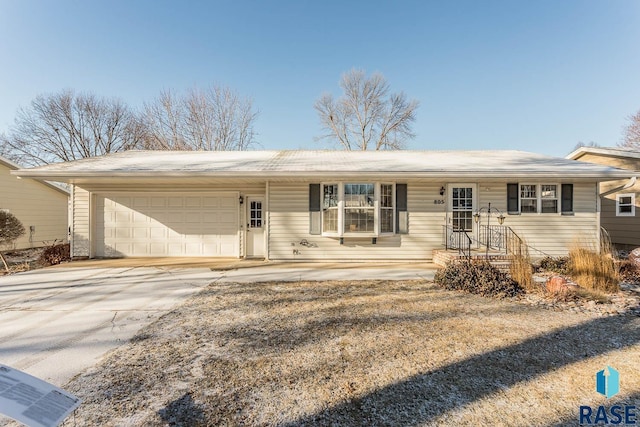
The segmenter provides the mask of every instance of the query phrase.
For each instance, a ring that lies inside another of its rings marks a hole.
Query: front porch
[[[460,251],[453,249],[435,249],[432,256],[434,264],[440,267],[444,267],[447,263],[468,260],[474,262],[487,261],[492,265],[503,271],[508,271],[510,267],[513,256],[503,252],[491,251],[487,254],[485,250],[473,249],[468,253],[461,253]]]
[[[450,225],[443,225],[443,249],[434,249],[432,257],[434,264],[444,267],[448,262],[464,260],[477,261],[486,261],[500,269],[508,271],[514,256],[526,253],[527,247],[522,240],[509,226],[479,225],[475,232],[466,230]]]

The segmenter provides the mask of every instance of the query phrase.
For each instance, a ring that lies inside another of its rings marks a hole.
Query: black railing
[[[479,240],[480,244],[490,249],[495,250],[508,252],[508,240],[510,235],[509,231],[515,235],[509,227],[505,226],[493,226],[479,225]]]
[[[471,248],[473,240],[464,229],[457,228],[449,225],[443,225],[443,239],[446,250],[453,249],[457,249],[459,253],[471,260]]]

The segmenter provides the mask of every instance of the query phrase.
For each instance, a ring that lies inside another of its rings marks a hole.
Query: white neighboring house
[[[7,210],[19,219],[25,228],[26,233],[16,241],[13,248],[18,249],[46,246],[54,241],[67,242],[68,236],[68,218],[69,192],[58,186],[46,182],[28,178],[20,178],[11,174],[11,171],[17,170],[21,167],[6,158],[0,156],[0,209]],[[0,248],[1,251],[9,248]]]
[[[13,172],[20,176],[64,182],[71,184],[72,257],[194,256],[319,261],[426,261],[453,242],[451,237],[466,233],[479,244],[503,236],[517,236],[537,251],[532,254],[564,255],[578,238],[597,244],[600,237],[600,217],[597,188],[601,181],[630,178],[629,171],[520,151],[270,151],[216,152],[131,151]],[[486,210],[490,203],[494,212],[487,225]],[[498,211],[504,215],[504,225],[498,225]],[[480,222],[474,221],[474,214],[480,214]]]

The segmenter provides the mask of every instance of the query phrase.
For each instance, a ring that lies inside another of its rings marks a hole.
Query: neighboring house
[[[19,249],[44,246],[56,240],[66,242],[68,234],[68,213],[69,193],[64,189],[49,183],[27,178],[20,178],[11,174],[11,171],[17,170],[21,167],[6,158],[0,157],[0,209],[8,210],[21,221],[26,230],[26,234],[15,242],[14,248]]]
[[[261,257],[271,260],[359,261],[432,260],[434,250],[442,249],[455,229],[464,229],[481,241],[486,215],[476,224],[472,215],[490,203],[494,212],[490,226],[496,226],[496,208],[505,214],[504,224],[537,250],[553,255],[566,254],[570,245],[580,238],[597,245],[600,234],[597,187],[601,181],[630,178],[628,171],[518,151],[271,151],[215,152],[132,151],[17,171],[16,175],[71,183],[72,191],[72,257],[168,256]]]
[[[609,234],[612,242],[620,249],[631,249],[640,246],[640,212],[637,208],[640,204],[640,182],[628,179],[605,182],[600,185],[601,205],[601,225]],[[566,157],[570,159],[629,170],[630,177],[636,177],[640,172],[640,152],[621,148],[589,147],[580,147]]]

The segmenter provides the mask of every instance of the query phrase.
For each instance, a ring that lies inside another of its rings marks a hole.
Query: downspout
[[[602,248],[601,241],[602,234],[601,219],[601,207],[600,186],[600,182],[596,182],[596,219],[597,227],[596,232],[597,252],[600,253]]]

